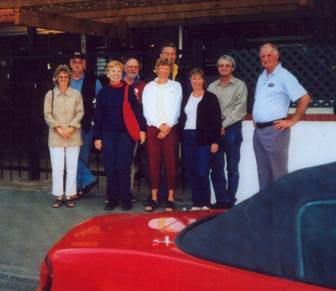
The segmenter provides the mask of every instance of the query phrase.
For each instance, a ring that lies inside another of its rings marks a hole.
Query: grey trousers
[[[290,136],[290,129],[282,131],[277,130],[272,126],[264,128],[256,128],[254,132],[253,139],[253,146],[256,158],[259,183],[260,189],[265,189],[274,181],[288,173],[288,152]]]

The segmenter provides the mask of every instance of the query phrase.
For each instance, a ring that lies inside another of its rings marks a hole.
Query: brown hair
[[[205,79],[205,76],[204,71],[200,68],[196,68],[192,69],[189,73],[189,78],[191,78],[195,75],[200,75],[202,79],[206,80]]]
[[[53,74],[52,80],[55,85],[58,85],[57,80],[58,76],[60,73],[64,73],[68,74],[69,78],[69,84],[71,79],[72,74],[71,70],[68,65],[64,64],[60,64],[55,70]]]
[[[161,52],[165,49],[163,48],[170,47],[172,48],[176,50],[174,51],[177,51],[177,48],[175,44],[171,42],[164,42],[161,47]]]

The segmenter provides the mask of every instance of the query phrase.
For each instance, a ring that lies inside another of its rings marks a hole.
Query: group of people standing
[[[247,97],[247,88],[244,82],[233,76],[236,65],[234,58],[228,55],[221,56],[216,63],[220,79],[213,82],[206,88],[205,83],[206,78],[202,69],[194,68],[187,77],[183,76],[176,63],[177,53],[175,45],[171,43],[164,43],[155,65],[155,76],[146,84],[139,78],[139,62],[134,58],[129,59],[123,64],[115,59],[109,62],[106,69],[107,83],[103,84],[85,72],[85,56],[75,52],[70,61],[71,70],[67,65],[61,65],[55,70],[53,78],[56,87],[46,94],[44,108],[45,119],[49,127],[49,142],[52,170],[52,193],[55,197],[52,207],[59,208],[64,202],[67,207],[75,207],[74,200],[88,193],[96,184],[96,177],[90,172],[88,161],[92,143],[97,150],[102,150],[104,167],[106,175],[106,193],[105,210],[113,210],[121,200],[122,210],[130,210],[132,206],[131,181],[131,166],[134,156],[134,147],[137,143],[146,145],[146,157],[148,161],[148,175],[150,194],[145,203],[145,212],[151,212],[160,206],[159,197],[163,173],[167,189],[167,197],[164,205],[165,211],[174,211],[178,152],[178,142],[181,141],[182,156],[187,177],[191,189],[193,205],[190,211],[205,210],[210,208],[225,209],[234,207],[239,180],[240,147],[242,142],[242,120],[246,117]],[[260,188],[266,188],[272,181],[287,173],[289,130],[303,115],[310,101],[310,97],[293,75],[280,65],[278,48],[272,44],[264,44],[260,50],[260,59],[265,70],[259,78],[257,85],[253,115],[256,127],[253,140],[256,156]],[[295,114],[287,119],[287,114],[290,101],[300,100]],[[210,205],[210,177],[216,196],[216,204]],[[63,187],[64,159],[66,163],[66,186],[64,192]]]

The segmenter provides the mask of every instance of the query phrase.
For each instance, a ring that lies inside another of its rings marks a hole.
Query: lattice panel
[[[316,46],[290,45],[284,45],[279,47],[281,57],[281,61],[284,67],[291,71],[299,80],[313,98],[312,107],[328,107],[333,106],[336,95],[336,46]],[[242,50],[233,50],[229,52],[224,52],[230,54],[236,59],[237,63],[236,75],[247,83],[250,92],[249,96],[253,98],[256,81],[262,69],[259,62],[258,53],[258,49],[244,49]]]

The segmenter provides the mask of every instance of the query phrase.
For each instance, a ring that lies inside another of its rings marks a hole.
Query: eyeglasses
[[[227,68],[232,68],[232,65],[228,64],[220,64],[218,65],[217,66],[217,67],[224,68],[224,67]]]

